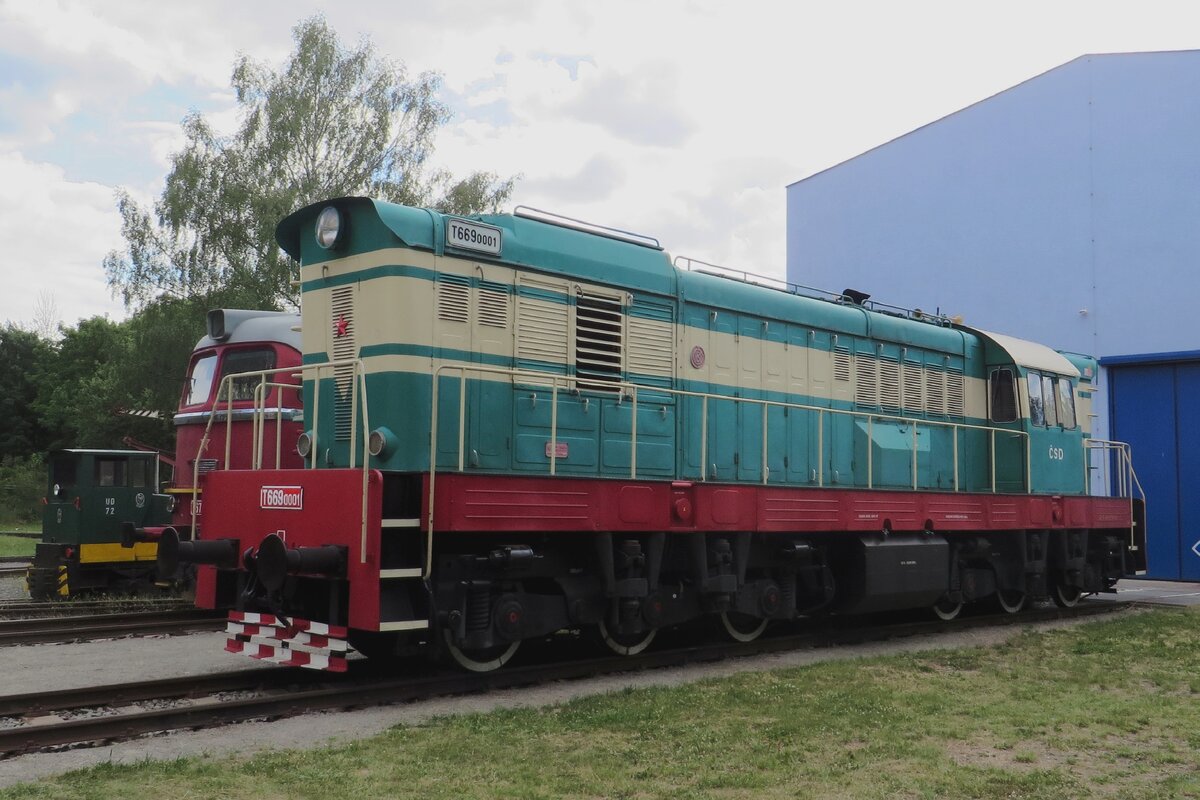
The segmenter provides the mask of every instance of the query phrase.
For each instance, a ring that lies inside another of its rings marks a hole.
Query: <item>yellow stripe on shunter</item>
[[[131,548],[125,548],[119,543],[85,544],[79,546],[79,563],[99,563],[140,561],[155,560],[157,556],[157,542],[138,542]]]

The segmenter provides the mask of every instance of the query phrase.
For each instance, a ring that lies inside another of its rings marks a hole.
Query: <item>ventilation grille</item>
[[[498,328],[508,328],[509,311],[508,292],[504,285],[484,280],[480,285],[478,297],[478,319],[480,325]]]
[[[945,373],[938,369],[926,369],[926,411],[930,414],[945,415],[946,403],[946,396]]]
[[[582,388],[602,388],[621,379],[623,327],[623,306],[620,298],[585,293],[578,296],[576,307],[576,336],[575,359],[576,373]]]
[[[879,406],[878,380],[876,367],[877,363],[875,359],[865,354],[856,354],[855,359],[856,375],[855,400],[857,405],[873,408]]]
[[[947,411],[948,415],[961,418],[965,415],[964,400],[964,377],[961,371],[951,370],[946,374],[947,382]]]
[[[334,361],[344,361],[356,358],[353,286],[334,288],[331,301],[332,337],[331,353]],[[355,370],[352,362],[334,367],[335,397],[334,407],[335,437],[339,440],[349,440],[352,432],[352,418],[354,399],[354,378]]]
[[[469,319],[469,305],[470,293],[467,279],[459,276],[443,276],[437,284],[437,315],[440,320],[454,322],[467,323]]]
[[[851,356],[847,348],[837,347],[834,354],[834,380],[842,382],[849,383],[851,379]]]
[[[896,412],[901,409],[900,366],[898,362],[887,359],[879,360],[880,386],[880,404],[883,410]]]
[[[656,385],[670,385],[674,370],[673,328],[671,310],[665,307],[634,304],[640,315],[627,318],[628,340],[627,367],[629,372],[640,380]]]
[[[566,368],[567,355],[568,321],[568,306],[560,300],[541,299],[538,295],[544,293],[556,293],[560,296],[565,293],[565,285],[545,283],[533,280],[524,280],[521,285],[522,291],[517,300],[517,359],[528,362],[532,361]]]
[[[923,413],[925,409],[923,387],[923,369],[921,365],[905,362],[902,367],[903,373],[903,408],[905,412]]]

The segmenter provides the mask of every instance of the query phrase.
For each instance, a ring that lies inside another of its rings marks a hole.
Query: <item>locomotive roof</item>
[[[295,313],[254,310],[225,309],[224,314],[229,335],[218,341],[207,334],[201,338],[194,349],[199,350],[213,346],[254,342],[278,342],[289,346],[297,350],[301,350],[301,333],[292,328],[300,326],[301,316]]]
[[[632,291],[649,291],[668,295],[674,293],[676,271],[663,250],[530,217],[505,214],[450,216],[430,209],[409,207],[360,197],[346,197],[319,202],[298,210],[279,223],[275,236],[281,248],[305,265],[330,259],[330,252],[317,247],[312,226],[321,210],[332,205],[348,216],[347,225],[355,229],[350,243],[336,255],[344,256],[396,246],[396,238],[406,247],[488,261],[525,266],[544,272],[619,286]],[[476,221],[502,229],[502,248],[499,256],[457,249],[445,240],[447,220],[453,218]]]
[[[1020,367],[1079,378],[1081,373],[1074,363],[1063,355],[1044,345],[1010,336],[977,329],[964,328],[990,341],[1003,350],[1012,359],[1014,364]]]

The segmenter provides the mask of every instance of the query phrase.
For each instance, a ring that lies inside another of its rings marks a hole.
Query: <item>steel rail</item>
[[[0,645],[50,643],[134,635],[146,635],[164,633],[180,633],[222,629],[226,623],[224,617],[214,617],[212,612],[201,610],[184,611],[158,611],[79,616],[47,617],[0,621]]]
[[[489,673],[444,672],[418,677],[361,679],[363,670],[352,669],[349,679],[359,682],[330,686],[337,679],[328,673],[310,673],[315,677],[300,680],[319,684],[281,694],[225,699],[212,703],[90,717],[0,729],[0,754],[9,755],[50,747],[127,739],[148,733],[208,727],[253,719],[276,719],[317,710],[348,709],[421,700],[439,696],[470,694],[650,669],[657,669],[786,651],[843,645],[1001,625],[1014,625],[1094,616],[1131,608],[1128,602],[1087,603],[1071,609],[1039,608],[1020,613],[961,618],[947,623],[939,620],[882,625],[847,626],[845,618],[832,619],[828,626],[798,634],[767,637],[745,644],[715,643],[580,661],[564,661],[508,668]],[[111,706],[111,700],[133,701],[158,697],[148,685],[120,685],[79,690],[85,701],[72,706],[55,701],[53,691],[0,699],[0,713],[11,717],[54,708]],[[273,688],[296,682],[297,671],[263,669],[171,680],[168,697],[181,698],[246,688],[258,680],[269,681],[272,674],[284,675]]]

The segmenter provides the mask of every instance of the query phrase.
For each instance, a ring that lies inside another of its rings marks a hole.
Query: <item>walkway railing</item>
[[[1128,443],[1109,440],[1093,439],[1085,439],[1083,444],[1085,453],[1084,464],[1085,489],[1090,495],[1092,486],[1092,471],[1099,469],[1104,488],[1104,496],[1113,496],[1117,498],[1129,500],[1130,518],[1136,525],[1136,518],[1133,513],[1134,491],[1145,506],[1146,496],[1132,464],[1131,449]],[[1130,538],[1130,548],[1137,551],[1137,539],[1131,527]],[[1094,458],[1099,453],[1101,465],[1097,467],[1093,462]]]
[[[252,445],[250,469],[263,469],[267,456],[266,427],[269,414],[274,414],[276,433],[274,441],[274,462],[276,470],[281,467],[284,443],[282,439],[282,403],[276,403],[274,408],[267,409],[265,401],[271,389],[302,391],[302,384],[284,383],[271,379],[285,372],[290,377],[310,380],[314,382],[313,407],[308,418],[312,420],[310,456],[307,460],[309,468],[316,468],[321,443],[336,441],[336,429],[325,434],[319,429],[321,386],[322,381],[344,377],[349,367],[350,381],[349,467],[361,467],[362,476],[360,559],[365,563],[368,522],[367,512],[369,469],[369,457],[366,450],[370,434],[364,365],[360,359],[346,359],[321,363],[223,375],[201,439],[193,468],[193,487],[199,487],[200,455],[205,452],[211,440],[214,423],[223,412],[225,424],[225,450],[222,470],[230,469],[235,399],[233,389],[236,381],[254,381],[251,437]],[[192,530],[196,531],[197,509],[194,497],[191,510]],[[353,434],[361,424],[362,437],[361,465],[359,461],[359,437]]]

